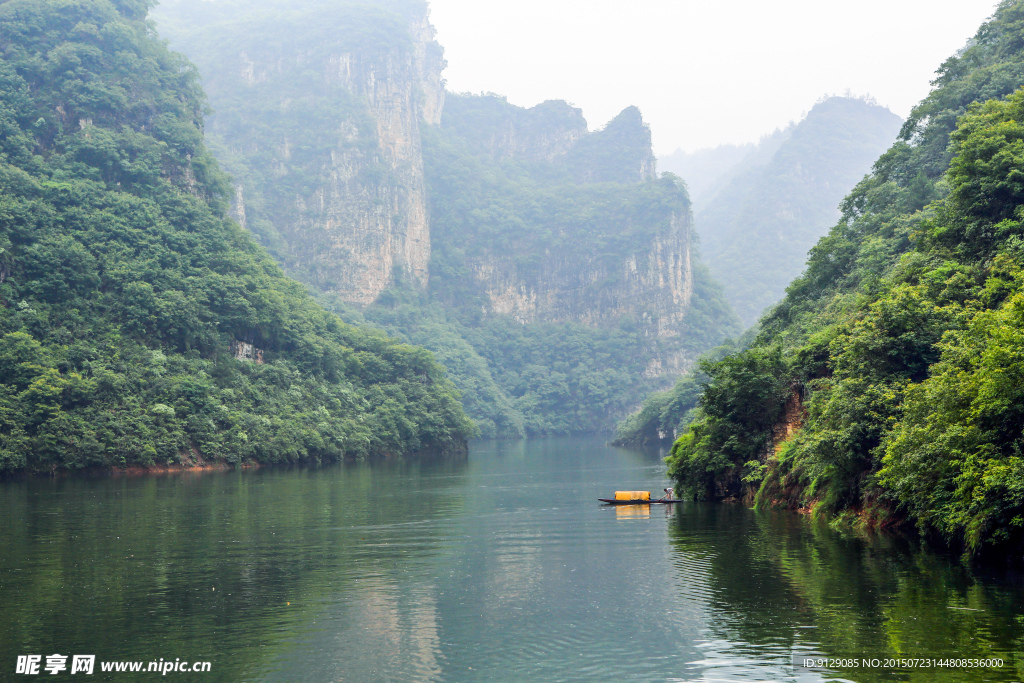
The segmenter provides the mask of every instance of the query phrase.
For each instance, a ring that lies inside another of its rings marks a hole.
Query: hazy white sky
[[[531,106],[547,99],[564,99],[582,108],[591,129],[599,128],[629,104],[638,105],[651,126],[656,153],[666,154],[680,147],[690,151],[723,143],[749,142],[802,116],[824,94],[869,94],[904,118],[926,92],[938,66],[968,41],[997,5],[996,0],[486,0],[431,0],[432,19],[449,63],[445,73],[450,91],[497,92],[520,106]]]

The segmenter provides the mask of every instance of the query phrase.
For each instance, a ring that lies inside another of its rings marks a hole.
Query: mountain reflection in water
[[[126,478],[106,477],[0,482],[0,605],[0,665],[12,672],[17,654],[96,654],[99,660],[191,659],[214,662],[204,681],[364,681],[613,680],[862,681],[1021,681],[1022,591],[1014,577],[984,575],[908,541],[845,536],[792,513],[758,513],[735,504],[605,507],[595,501],[619,489],[659,491],[667,485],[660,456],[607,447],[599,437],[475,442],[467,461],[384,463]],[[793,668],[793,655],[810,651],[834,657],[1001,657],[1007,664],[1000,670],[844,670],[831,674]]]

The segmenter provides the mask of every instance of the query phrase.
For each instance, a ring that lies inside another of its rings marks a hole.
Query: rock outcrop
[[[625,109],[603,128],[583,138],[567,155],[566,164],[570,167],[577,182],[599,182],[638,183],[656,179],[656,161],[652,148],[650,128],[643,122],[640,110],[633,105]]]
[[[528,109],[509,104],[505,98],[493,94],[479,95],[453,94],[448,97],[441,127],[461,139],[472,152],[487,155],[497,161],[509,160],[560,167],[577,183],[611,182],[622,183],[637,183],[656,179],[656,162],[651,145],[651,134],[638,108],[632,106],[625,109],[602,129],[590,132],[581,110],[561,100],[548,100]]]
[[[691,260],[691,217],[685,213],[672,216],[664,232],[638,253],[632,253],[616,264],[588,255],[565,255],[549,250],[530,274],[523,273],[511,259],[489,253],[474,263],[474,272],[485,291],[492,313],[511,316],[521,323],[542,322],[577,322],[596,327],[613,325],[627,317],[635,316],[647,334],[661,338],[677,336],[693,293],[693,270]]]
[[[456,308],[476,307],[479,316],[508,316],[521,323],[576,323],[594,328],[616,328],[625,324],[650,340],[651,361],[646,374],[654,378],[684,370],[694,354],[684,351],[694,287],[693,226],[689,200],[683,185],[674,177],[656,178],[650,131],[635,106],[626,109],[602,129],[589,133],[580,111],[561,101],[550,101],[526,110],[493,95],[449,95],[441,127],[442,144],[428,146],[428,182],[434,207],[433,242],[441,268],[433,289]]]
[[[198,64],[215,114],[207,120],[208,132],[225,149],[220,161],[233,174],[236,187],[234,216],[269,247],[293,275],[355,304],[368,305],[401,274],[422,287],[427,281],[430,256],[430,235],[421,146],[421,125],[438,125],[444,102],[442,48],[435,42],[425,3],[411,3],[401,15],[367,4],[338,7],[311,5],[285,13],[253,14],[242,21],[232,14],[186,33],[171,32],[172,42]],[[195,11],[190,0],[181,0],[166,9],[179,18]]]
[[[549,100],[530,108],[522,108],[509,104],[505,98],[495,95],[482,95],[450,94],[447,99],[442,124],[446,129],[455,131],[475,152],[486,154],[496,160],[514,159],[531,162],[554,162],[564,158],[589,131],[582,110],[560,100]]]

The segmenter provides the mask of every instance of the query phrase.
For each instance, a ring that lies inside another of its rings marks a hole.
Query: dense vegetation
[[[636,315],[605,326],[549,322],[522,324],[510,317],[488,314],[485,284],[472,275],[473,260],[487,254],[510,261],[525,278],[536,277],[548,254],[605,265],[612,272],[632,253],[640,253],[671,227],[672,221],[690,214],[685,188],[671,175],[639,183],[651,142],[636,133],[644,130],[637,111],[630,107],[601,131],[588,134],[567,153],[549,160],[519,149],[515,155],[491,145],[494,135],[481,135],[494,122],[530,113],[492,96],[450,96],[442,126],[425,134],[424,153],[432,217],[432,260],[428,299],[441,304],[441,315],[451,343],[442,346],[444,335],[424,335],[418,330],[424,315],[422,300],[397,318],[387,296],[365,316],[436,352],[465,393],[466,408],[485,434],[507,436],[518,433],[541,434],[606,431],[637,405],[660,381],[644,372],[652,359],[680,351],[692,358],[737,330],[735,320],[719,289],[699,262],[695,263],[694,296],[678,337],[653,340],[639,317],[643,302],[638,302]],[[455,367],[467,365],[449,350],[461,338],[486,365],[488,381],[499,391],[481,401],[465,388],[472,385]],[[538,129],[533,139],[574,126],[565,103],[544,103],[536,114],[555,121],[530,122]]]
[[[680,335],[667,341],[650,335],[642,316],[659,312],[639,301],[634,314],[596,324],[522,322],[494,313],[478,266],[487,258],[510,264],[529,286],[541,284],[555,254],[581,269],[608,269],[608,288],[592,286],[594,311],[625,262],[689,220],[689,200],[681,181],[669,175],[656,179],[649,132],[636,108],[630,106],[600,130],[590,132],[580,110],[556,100],[525,110],[497,96],[446,94],[440,126],[403,127],[410,137],[422,135],[423,178],[417,175],[414,159],[388,160],[366,92],[335,76],[342,55],[354,65],[370,65],[382,91],[401,92],[416,77],[408,20],[423,21],[425,3],[369,0],[340,3],[263,1],[241,12],[235,2],[213,3],[179,0],[161,8],[160,27],[200,68],[216,114],[209,118],[213,152],[244,188],[246,225],[293,276],[320,291],[319,301],[351,323],[374,323],[391,336],[432,350],[462,393],[463,406],[484,437],[608,430],[665,380],[647,371],[660,358],[693,358],[737,330],[733,313],[702,265],[695,264],[694,296]],[[339,234],[363,220],[402,225],[402,198],[425,182],[431,239],[428,287],[418,288],[410,273],[397,272],[392,286],[364,311],[345,304],[343,295],[347,253],[334,247]],[[252,79],[239,78],[240,52],[259,64]]]
[[[763,140],[761,145],[731,172],[732,177],[695,209],[703,256],[713,276],[721,282],[728,299],[745,324],[752,325],[763,311],[783,297],[786,285],[800,273],[808,251],[838,218],[837,205],[870,168],[873,161],[893,142],[902,122],[898,116],[870,101],[849,97],[831,97],[818,102],[802,121]]]
[[[204,460],[277,462],[462,448],[472,428],[459,407],[458,394],[428,352],[397,343],[378,333],[352,328],[318,306],[300,285],[289,280],[247,233],[225,217],[230,187],[202,142],[204,101],[195,69],[159,41],[145,20],[149,2],[94,0],[11,0],[0,4],[0,395],[0,471],[184,463]],[[245,342],[262,352],[262,362],[236,360],[231,348]]]
[[[389,192],[402,192],[402,181],[383,159],[377,137],[377,125],[365,96],[353,92],[333,61],[341,55],[368,54],[379,72],[388,73],[388,59],[399,63],[415,49],[408,28],[408,15],[425,12],[424,0],[355,0],[341,3],[321,0],[287,3],[271,0],[226,0],[217,2],[166,0],[156,11],[161,35],[199,67],[204,87],[214,106],[206,118],[208,147],[244,194],[239,197],[244,208],[244,225],[292,277],[327,291],[338,285],[313,256],[330,250],[330,237],[325,230],[305,230],[301,242],[291,233],[311,220],[295,209],[297,204],[313,205],[324,194],[325,168],[352,165],[354,173],[344,180],[351,191],[346,201],[364,208],[391,201]],[[266,68],[266,64],[296,63],[298,68]],[[247,64],[255,72],[248,77],[238,72]],[[342,220],[357,220],[357,214],[348,213]],[[325,77],[333,65],[334,77]]]
[[[409,288],[396,287],[386,292],[378,303],[361,313],[331,297],[320,297],[327,307],[352,323],[373,323],[391,335],[432,351],[462,392],[464,408],[484,437],[503,437],[607,431],[658,386],[658,380],[644,376],[648,361],[660,350],[634,321],[626,320],[611,328],[596,328],[576,323],[550,323],[522,324],[506,316],[491,316],[467,322],[458,311]],[[690,351],[695,357],[709,341],[695,334]],[[699,281],[697,286],[709,288],[706,297],[722,296],[712,283]]]
[[[640,408],[618,424],[615,433],[614,445],[635,447],[662,446],[673,442],[699,414],[699,403],[709,376],[706,369],[743,346],[743,341],[751,336],[749,332],[744,334],[739,343],[729,340],[701,356],[693,368],[677,380],[673,387],[664,391],[657,392],[645,398]]]
[[[968,46],[941,66],[931,94],[913,111],[896,144],[876,162],[873,172],[843,201],[841,221],[812,249],[806,272],[791,284],[782,303],[762,320],[762,330],[750,349],[709,366],[699,417],[673,447],[669,470],[681,486],[700,498],[753,492],[760,504],[804,505],[829,514],[859,511],[876,520],[912,518],[922,530],[976,551],[990,543],[1020,541],[1024,527],[1024,424],[1021,368],[1024,326],[1024,184],[1021,180],[1024,139],[1024,2],[1005,0]]]

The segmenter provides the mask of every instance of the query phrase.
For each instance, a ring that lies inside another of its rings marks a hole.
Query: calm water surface
[[[658,490],[668,485],[660,457],[606,447],[599,438],[473,443],[468,461],[366,465],[129,477],[0,482],[0,680],[34,680],[13,674],[17,654],[96,654],[99,660],[210,660],[211,674],[168,674],[167,681],[581,681],[594,679],[652,681],[1017,681],[1024,680],[1024,584],[1017,575],[979,573],[948,557],[923,551],[910,541],[844,536],[791,513],[759,513],[727,503],[616,509],[595,502],[618,488]],[[1003,668],[921,670],[849,667],[817,672],[793,666],[794,656],[813,654],[844,658],[929,657],[1003,658]],[[96,673],[90,680],[130,680],[132,675]]]

